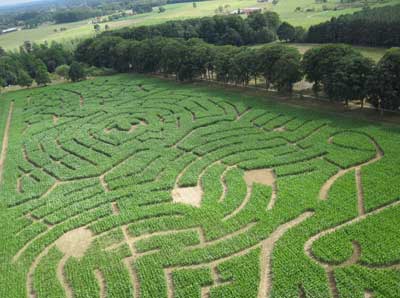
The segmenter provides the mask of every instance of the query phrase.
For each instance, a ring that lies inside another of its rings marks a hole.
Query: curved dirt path
[[[221,264],[235,257],[242,256],[257,248],[261,248],[260,260],[261,264],[261,276],[257,298],[265,298],[270,296],[270,290],[272,286],[272,276],[271,272],[272,258],[272,253],[276,243],[288,230],[300,224],[307,219],[314,215],[314,212],[308,211],[300,215],[296,218],[283,224],[276,229],[268,238],[257,244],[228,256],[206,263],[191,265],[175,266],[164,268],[167,285],[168,298],[174,297],[174,286],[171,278],[170,278],[173,271],[183,269],[195,269],[202,268],[208,265],[212,268],[216,268]],[[202,291],[202,298],[207,298],[211,287],[222,284],[218,279],[218,274],[214,274],[214,278],[215,278],[213,286],[209,287]]]
[[[99,296],[101,298],[106,298],[107,294],[107,287],[105,279],[103,273],[98,269],[96,269],[94,273],[98,283],[100,291]]]
[[[339,297],[339,295],[334,274],[334,269],[353,265],[358,264],[361,256],[361,248],[358,242],[353,241],[353,253],[351,257],[347,260],[339,264],[332,264],[319,259],[313,254],[312,249],[314,242],[323,237],[327,235],[335,232],[343,228],[359,222],[365,219],[370,216],[378,214],[386,209],[400,205],[400,201],[396,201],[392,203],[384,206],[367,213],[360,214],[356,217],[350,220],[335,227],[330,228],[320,232],[308,239],[304,245],[304,251],[307,256],[319,265],[326,271],[329,287],[331,291],[332,297],[337,298]],[[369,268],[395,269],[400,268],[400,265],[396,265],[376,267],[372,266]]]
[[[259,287],[258,298],[263,298],[270,297],[270,294],[272,286],[272,256],[274,248],[276,243],[287,231],[296,226],[300,224],[309,218],[314,215],[314,212],[309,211],[302,214],[298,217],[278,227],[270,236],[270,237],[263,241],[261,245],[261,257],[260,261],[261,267],[261,275]]]
[[[69,256],[68,255],[64,255],[64,256],[60,262],[57,267],[57,277],[61,285],[65,292],[66,298],[73,298],[73,291],[69,284],[64,271],[65,265],[69,258]]]
[[[329,178],[321,188],[320,191],[319,196],[320,200],[327,200],[329,191],[333,185],[339,178],[343,176],[347,173],[353,170],[355,170],[359,172],[361,171],[361,167],[374,163],[380,160],[384,155],[384,153],[382,149],[379,145],[374,139],[370,138],[371,142],[374,144],[376,151],[376,156],[372,159],[366,162],[346,169],[342,169],[337,172],[336,174]],[[333,137],[329,138],[328,143],[332,142],[332,138]]]
[[[400,205],[400,201],[396,201],[392,203],[376,209],[372,211],[356,217],[346,222],[334,227],[325,230],[318,233],[307,240],[304,246],[304,251],[307,256],[312,259],[316,262],[321,266],[325,268],[332,266],[332,264],[323,262],[323,261],[315,257],[312,252],[312,247],[314,242],[327,235],[335,232],[343,228],[359,222],[365,219],[370,216],[376,215],[386,210],[386,209]],[[353,243],[353,251],[358,250],[357,247],[358,245]],[[350,264],[347,260],[343,265],[345,266]],[[354,255],[358,253],[353,253],[353,259]],[[339,264],[335,266],[340,266]]]
[[[10,104],[9,109],[6,125],[3,137],[2,148],[1,154],[0,157],[0,186],[1,184],[3,179],[3,175],[4,167],[5,162],[8,149],[8,145],[9,135],[11,125],[12,117],[14,107],[14,103],[13,100]]]
[[[225,221],[235,216],[242,211],[249,202],[253,191],[253,187],[255,183],[269,186],[273,189],[267,206],[266,211],[272,210],[277,200],[277,194],[278,192],[276,175],[273,169],[260,169],[256,170],[245,171],[244,178],[247,186],[247,190],[246,195],[244,199],[241,203],[240,206],[231,213],[222,219]]]
[[[37,298],[36,294],[34,290],[33,277],[34,272],[39,264],[43,257],[47,255],[51,248],[54,247],[54,243],[53,245],[49,246],[39,254],[29,268],[27,276],[26,285],[27,298]]]

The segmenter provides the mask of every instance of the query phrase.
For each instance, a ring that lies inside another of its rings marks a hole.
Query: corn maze
[[[0,177],[0,298],[86,298],[91,297],[134,298],[305,297],[400,297],[400,130],[395,127],[377,125],[267,102],[237,93],[198,86],[182,85],[139,76],[112,76],[88,81],[9,93],[0,100],[0,137],[1,142]]]

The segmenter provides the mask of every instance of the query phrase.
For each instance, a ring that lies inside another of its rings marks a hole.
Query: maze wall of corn
[[[269,297],[280,298],[305,297],[384,298],[400,296],[400,129],[288,106],[215,88],[170,82],[142,76],[120,75],[74,83],[8,93],[0,100],[0,298],[106,298],[176,298]]]

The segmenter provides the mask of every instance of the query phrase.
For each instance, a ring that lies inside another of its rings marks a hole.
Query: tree
[[[302,79],[301,62],[301,56],[298,50],[292,47],[280,45],[276,45],[272,46],[267,46],[259,50],[260,72],[265,78],[267,88],[272,84],[278,91],[285,92],[291,92],[293,88],[294,83]]]
[[[46,85],[49,83],[51,83],[51,78],[50,80],[49,74],[45,65],[41,60],[37,60],[36,63],[37,66],[36,67],[37,70],[35,78],[36,83],[40,86],[42,85]]]
[[[233,80],[235,84],[242,84],[246,86],[249,84],[251,77],[258,71],[254,67],[253,63],[254,63],[255,50],[250,49],[242,46],[237,54],[232,57],[231,68],[229,72],[231,80]]]
[[[57,67],[55,71],[57,75],[60,75],[58,76],[65,78],[66,80],[69,76],[70,67],[68,65],[64,64],[65,65],[61,65]]]
[[[400,106],[400,48],[392,48],[386,52],[377,65],[369,85],[369,92],[370,96],[369,101],[376,107],[380,109],[399,110]]]
[[[22,49],[28,53],[30,53],[32,50],[32,43],[29,41],[24,41],[22,48]]]
[[[368,93],[368,83],[373,72],[373,61],[365,57],[358,55],[346,55],[336,63],[334,71],[325,75],[324,81],[324,89],[329,98],[338,101],[345,101],[347,107],[350,100],[360,100],[363,108],[363,103]]]
[[[162,70],[166,75],[173,74],[177,74],[179,70],[179,67],[181,63],[181,59],[183,55],[183,47],[182,42],[172,39],[171,40],[167,40],[165,45],[162,49],[161,52],[161,66]]]
[[[73,62],[70,67],[69,74],[69,78],[74,82],[81,81],[79,80],[83,80],[87,77],[86,76],[84,69],[81,64],[77,62]]]
[[[294,42],[298,42],[301,43],[305,41],[307,33],[305,29],[304,28],[300,26],[296,26],[295,29]]]
[[[85,39],[77,45],[74,55],[76,60],[78,61],[85,62],[89,64],[93,64],[93,51],[92,51],[95,39],[91,38],[87,38],[89,39]]]
[[[276,34],[271,30],[267,28],[261,28],[261,29],[255,32],[255,40],[254,38],[255,43],[269,43],[275,40],[276,40]]]
[[[227,29],[224,35],[222,35],[221,41],[220,39],[221,44],[228,44],[232,45],[239,46],[243,44],[243,41],[241,35],[234,29],[231,28]]]
[[[97,33],[100,32],[101,28],[99,24],[95,24],[94,27],[94,29]]]
[[[34,44],[33,45],[32,55],[37,58],[41,59],[46,65],[48,71],[52,73],[59,65],[68,64],[72,63],[72,55],[71,51],[67,50],[62,44],[56,42],[52,42],[50,46],[44,44],[40,45]]]
[[[281,22],[280,18],[277,12],[267,11],[263,13],[266,19],[267,23],[267,27],[275,31],[276,31],[279,26]]]
[[[400,4],[394,6],[378,7],[371,9],[364,9],[351,15],[343,15],[336,18],[332,18],[330,21],[315,25],[310,27],[307,36],[307,42],[314,43],[342,43],[363,45],[388,47],[393,46],[400,46],[400,39],[397,33],[400,29]]]
[[[130,59],[130,47],[131,41],[127,40],[124,40],[117,44],[114,52],[116,56],[114,62],[113,68],[117,70],[119,72],[127,72],[129,71],[131,66]]]
[[[114,66],[116,57],[115,52],[117,46],[123,39],[119,37],[109,36],[105,36],[105,37],[94,39],[94,41],[88,49],[88,53],[85,54],[88,55],[92,58],[88,58],[92,61],[92,64],[98,67],[104,67],[111,68]],[[81,50],[79,50],[80,55],[81,54]],[[96,53],[96,55],[92,54]],[[82,60],[86,62],[86,60]]]
[[[278,36],[280,40],[288,42],[290,42],[294,41],[296,35],[296,31],[294,27],[290,24],[286,22],[283,22],[279,27],[277,31]]]
[[[162,6],[160,6],[159,9],[159,13],[164,13],[166,10],[166,8]]]
[[[231,80],[230,76],[231,72],[230,71],[233,60],[232,57],[234,57],[240,50],[240,48],[232,46],[224,46],[222,47],[218,47],[217,46],[214,60],[215,72],[217,80],[220,81],[227,83]]]
[[[314,83],[313,89],[317,94],[321,89],[324,78],[331,73],[335,71],[336,64],[340,60],[345,56],[350,55],[361,55],[352,48],[353,47],[342,45],[328,45],[326,46],[316,47],[308,50],[303,56],[301,65],[307,81]]]
[[[110,27],[107,23],[105,26],[105,30],[107,31],[111,28]]]
[[[3,78],[0,77],[0,94],[2,90],[6,85],[6,84]]]
[[[25,70],[21,69],[18,74],[18,85],[22,86],[23,87],[30,87],[32,84],[33,80]]]
[[[18,77],[17,76],[17,70],[22,68],[23,67],[19,64],[18,60],[13,57],[7,56],[2,56],[4,57],[0,57],[0,79],[2,82],[3,87],[5,87],[11,85],[16,85]]]
[[[193,8],[197,8],[197,3],[195,2],[193,2],[192,6],[193,4]]]

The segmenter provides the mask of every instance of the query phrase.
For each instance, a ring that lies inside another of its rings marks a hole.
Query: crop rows
[[[15,102],[10,131],[5,130],[5,112],[0,113],[0,128],[7,133],[5,159],[1,189],[0,228],[6,231],[0,240],[8,245],[0,248],[5,265],[0,270],[0,280],[7,284],[0,292],[0,297],[144,297],[365,297],[400,297],[400,240],[397,229],[400,209],[399,170],[399,130],[354,122],[277,105],[264,104],[252,98],[232,93],[164,82],[139,76],[115,76],[78,83],[10,93],[5,100]]]

